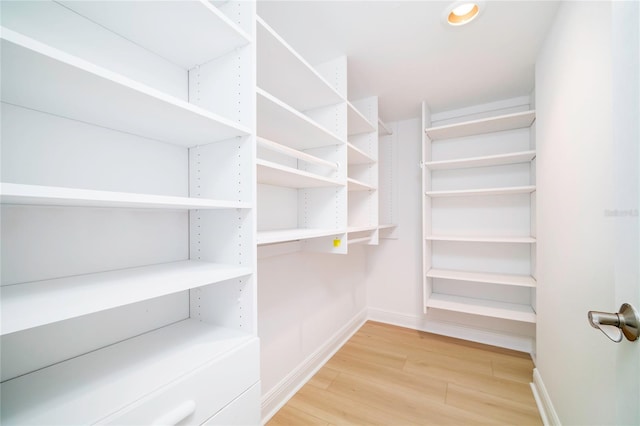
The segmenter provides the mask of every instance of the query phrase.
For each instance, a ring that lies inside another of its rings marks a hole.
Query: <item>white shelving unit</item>
[[[378,164],[379,182],[378,188],[379,210],[379,239],[391,239],[396,238],[396,232],[398,220],[398,214],[397,210],[398,200],[398,187],[397,142],[391,128],[384,123],[382,119],[378,116],[378,142],[379,160]]]
[[[368,232],[349,233],[349,244],[364,243],[371,245],[378,245],[379,205],[378,189],[379,181],[378,156],[378,101],[376,96],[348,103],[348,174],[349,208],[348,221],[349,229],[356,229],[369,228]]]
[[[254,203],[255,193],[255,84],[254,3],[229,1],[217,7],[206,1],[180,2],[3,2],[1,36],[2,160],[0,192],[2,240],[1,310],[2,424],[150,424],[182,410],[179,422],[216,424],[217,413],[232,410],[256,425],[260,420],[259,361],[256,320]],[[193,402],[183,411],[185,399]]]
[[[427,105],[423,103],[423,159],[424,305],[426,314],[432,309],[444,312],[452,318],[458,315],[469,315],[529,324],[535,323],[535,161],[535,111],[531,110],[518,99],[502,115],[487,117],[483,106],[476,107],[478,119],[459,118],[456,123],[455,112],[441,115],[448,124],[432,126],[432,117]],[[517,334],[521,328],[505,324],[496,332]],[[484,327],[480,319],[477,327]]]
[[[346,253],[347,245],[339,243],[346,238],[347,218],[347,118],[346,83],[346,58],[342,57],[313,67],[265,22],[257,17],[257,120],[258,146],[257,174],[258,190],[258,245],[303,241],[302,249],[334,253]]]

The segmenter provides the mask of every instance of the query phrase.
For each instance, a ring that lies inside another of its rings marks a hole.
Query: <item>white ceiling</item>
[[[258,14],[313,65],[347,54],[349,99],[353,100],[374,95],[379,95],[379,112],[384,121],[392,121],[420,116],[420,103],[425,99],[433,112],[437,112],[529,94],[533,90],[535,61],[538,50],[555,15],[559,1],[486,1],[481,16],[466,26],[453,28],[443,22],[444,9],[453,1],[299,1],[258,1]]]

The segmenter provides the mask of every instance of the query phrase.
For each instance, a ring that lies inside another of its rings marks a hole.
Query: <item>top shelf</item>
[[[163,57],[187,70],[221,56],[250,42],[252,38],[212,4],[205,0],[190,1],[63,1],[64,6],[133,42]]]
[[[257,85],[299,111],[303,111],[344,102],[345,100],[324,78],[260,17],[256,17],[257,21]]]
[[[372,132],[376,131],[376,126],[369,121],[351,102],[347,102],[347,110],[348,114],[347,118],[348,128],[348,134],[349,136],[357,134]]]
[[[535,110],[528,111],[487,118],[470,121],[442,126],[433,127],[425,129],[426,134],[432,141],[437,140],[455,138],[515,129],[524,128],[531,126],[535,119]]]
[[[215,114],[56,49],[5,28],[0,28],[2,40],[1,50],[2,56],[2,101],[11,104],[111,129],[177,145],[189,147],[251,134],[250,129]]]

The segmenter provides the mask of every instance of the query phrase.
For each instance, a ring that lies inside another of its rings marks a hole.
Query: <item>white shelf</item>
[[[535,119],[535,110],[528,111],[481,119],[454,124],[442,126],[433,127],[425,129],[427,136],[432,140],[437,140],[462,137],[508,130],[530,127]]]
[[[377,162],[366,153],[351,143],[347,143],[348,151],[348,165],[365,164],[373,164]]]
[[[81,316],[165,295],[251,274],[251,269],[241,267],[194,261],[182,261],[143,267],[133,268],[12,285],[2,287],[2,322],[1,331],[3,335],[67,319]]]
[[[348,135],[352,135],[376,131],[376,126],[370,122],[361,112],[356,109],[354,105],[350,101],[347,104],[347,115],[348,131]]]
[[[202,64],[249,43],[252,38],[207,0],[200,1],[148,2],[126,1],[111,2],[103,1],[90,1],[86,2],[70,1],[61,2],[67,7],[108,29],[163,57],[187,70]]]
[[[375,187],[360,181],[350,178],[348,178],[348,190],[351,191],[368,191],[377,189]]]
[[[293,241],[324,237],[337,236],[345,233],[335,229],[309,229],[297,228],[295,229],[289,229],[266,231],[259,231],[257,235],[257,244],[261,245],[279,243]]]
[[[267,24],[261,18],[257,16],[257,82],[258,86],[273,94],[297,110],[304,111],[346,101],[315,69],[296,52]]]
[[[498,302],[487,300],[462,297],[443,294],[432,293],[426,303],[427,308],[441,309],[445,310],[496,318],[531,323],[536,323],[536,315],[531,306]]]
[[[440,170],[457,169],[494,166],[531,162],[536,156],[536,151],[524,151],[514,153],[477,157],[452,160],[436,161],[426,162],[425,165],[429,170]]]
[[[250,203],[207,199],[118,192],[92,190],[58,187],[4,183],[0,183],[0,203],[5,204],[34,205],[49,205],[73,207],[135,208],[146,209],[161,209],[180,210],[250,208]]]
[[[381,120],[383,119],[378,118],[378,123],[379,135],[384,135],[382,136],[388,135],[392,135],[393,133],[391,129]]]
[[[276,141],[289,147],[300,150],[326,146],[344,144],[345,142],[306,116],[267,92],[261,88],[257,88],[257,127],[258,135],[267,139]]]
[[[2,38],[2,101],[8,103],[152,139],[189,147],[251,134],[248,128],[181,100],[36,41],[2,27],[0,31]]]
[[[378,227],[379,230],[386,229],[391,229],[397,227],[397,225],[395,224],[382,224],[378,225]]]
[[[347,242],[348,245],[353,245],[357,244],[368,243],[370,242],[372,237],[370,236],[366,236],[368,237],[365,237],[349,239]]]
[[[478,196],[501,195],[509,195],[534,192],[537,188],[534,186],[523,186],[519,187],[494,188],[486,189],[463,190],[443,191],[428,191],[424,194],[432,198],[439,197],[447,197],[470,196]]]
[[[495,237],[473,236],[442,236],[440,235],[436,236],[432,235],[426,237],[425,240],[436,241],[470,242],[497,243],[508,243],[527,244],[531,244],[536,243],[536,239],[532,237]]]
[[[57,364],[2,383],[2,411],[3,424],[94,424],[107,415],[138,400],[215,359],[222,357],[252,342],[256,338],[246,333],[206,324],[196,320],[188,319]]]
[[[292,188],[308,188],[321,187],[344,186],[344,184],[334,179],[328,178],[311,173],[264,160],[257,159],[257,179],[258,183]]]
[[[375,225],[369,225],[367,226],[349,226],[347,230],[348,233],[353,233],[366,232],[375,231],[379,227]]]
[[[301,160],[307,163],[323,166],[335,170],[339,169],[339,164],[334,162],[327,161],[325,160],[298,150],[293,149],[278,143],[261,137],[257,137],[256,140],[258,146]]]
[[[502,274],[478,272],[458,271],[454,270],[430,269],[425,276],[432,278],[475,282],[482,283],[487,283],[525,287],[536,287],[536,281],[532,276],[526,275]]]

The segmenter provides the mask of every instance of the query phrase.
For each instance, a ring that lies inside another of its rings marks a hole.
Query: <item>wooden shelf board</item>
[[[470,298],[433,293],[427,300],[426,307],[489,317],[531,323],[536,323],[536,315],[531,306],[499,302],[481,299]]]
[[[483,167],[503,165],[523,163],[532,161],[536,157],[536,152],[532,150],[530,151],[526,151],[506,154],[486,156],[477,157],[452,160],[436,161],[426,162],[425,166],[431,170],[439,170],[458,169],[478,167]]]
[[[344,231],[333,229],[313,229],[298,228],[294,229],[288,229],[265,231],[259,231],[257,235],[257,244],[260,245],[288,242],[316,238],[338,236],[344,234]]]
[[[532,237],[495,237],[473,236],[452,236],[433,235],[425,237],[426,240],[435,241],[443,241],[466,242],[501,243],[520,243],[531,244],[536,243],[536,239]]]
[[[518,187],[510,187],[500,188],[480,189],[464,190],[442,191],[428,191],[424,194],[432,198],[441,197],[475,196],[505,195],[509,195],[526,193],[530,193],[536,190],[536,186],[522,186]]]
[[[376,126],[369,121],[351,102],[347,102],[347,115],[348,131],[348,135],[352,135],[371,132],[376,132]]]
[[[261,88],[257,88],[257,129],[258,135],[267,139],[278,141],[282,144],[298,150],[302,150],[319,147],[346,144],[340,138],[319,125],[309,118],[272,95]]]
[[[251,208],[251,204],[239,202],[207,199],[118,192],[44,186],[7,183],[0,183],[0,203],[5,204],[32,205],[48,205],[74,207],[134,208],[149,209],[184,210],[209,209]]]
[[[266,23],[260,17],[256,17],[257,23],[257,82],[258,86],[273,94],[298,111],[304,111],[346,101],[321,75]]]
[[[348,165],[363,164],[372,164],[376,163],[376,160],[372,159],[369,155],[351,143],[348,143]]]
[[[189,147],[251,134],[250,129],[203,109],[36,41],[7,29],[0,29],[2,36],[2,101],[11,104],[144,137],[177,145]]]
[[[356,238],[348,240],[347,243],[349,245],[353,245],[357,244],[368,243],[370,242],[372,237],[371,236],[367,236],[367,237]]]
[[[258,183],[292,188],[310,188],[340,186],[344,186],[344,183],[340,183],[339,181],[310,173],[264,160],[257,159],[257,179]]]
[[[509,114],[448,125],[433,127],[425,129],[426,134],[432,140],[437,140],[455,138],[522,128],[531,126],[535,118],[535,110],[528,111]]]
[[[193,261],[181,261],[142,267],[133,268],[26,283],[10,285],[2,287],[1,313],[2,319],[1,331],[2,335],[105,310],[226,280],[252,274],[250,268]]]
[[[3,423],[12,424],[50,424],[52,419],[61,424],[94,424],[113,412],[115,408],[122,408],[217,358],[224,356],[254,341],[256,337],[234,330],[215,326],[190,319],[173,324],[2,383]]]
[[[208,1],[147,2],[127,1],[109,2],[91,1],[87,2],[63,1],[64,6],[69,8],[117,34],[178,65],[187,70],[210,61],[249,43],[252,38]]]
[[[348,190],[351,191],[366,191],[375,190],[376,188],[363,182],[350,178],[348,178]]]
[[[426,277],[453,280],[468,281],[482,283],[488,283],[526,287],[536,287],[536,281],[532,276],[528,275],[502,274],[479,272],[458,271],[454,270],[435,269],[431,269],[426,273]]]

